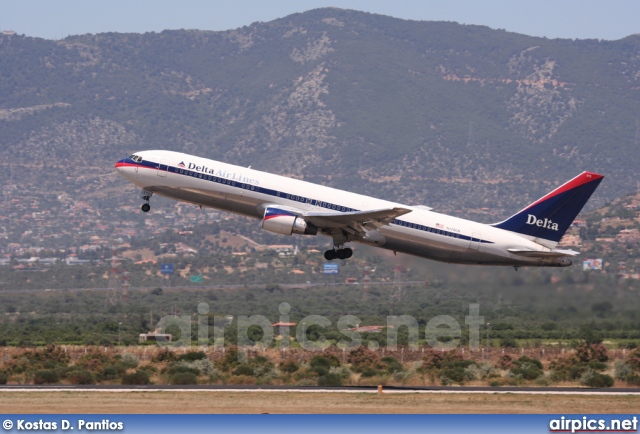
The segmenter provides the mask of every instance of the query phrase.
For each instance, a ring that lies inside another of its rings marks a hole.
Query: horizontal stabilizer
[[[580,253],[572,250],[562,250],[540,251],[527,249],[510,248],[506,249],[511,253],[522,256],[529,257],[549,258],[558,257],[576,256]]]

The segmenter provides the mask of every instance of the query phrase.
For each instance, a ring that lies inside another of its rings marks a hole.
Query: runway
[[[151,385],[139,386],[117,385],[3,385],[0,388],[0,393],[5,392],[131,392],[161,392],[165,391],[178,392],[230,392],[297,393],[350,393],[354,394],[369,393],[379,393],[378,387],[372,386],[315,387],[311,386],[300,387],[286,386],[220,385]],[[570,395],[640,395],[640,388],[589,388],[567,387],[467,387],[461,386],[417,387],[383,386],[382,393],[390,393],[397,394],[401,393],[444,394],[452,393],[479,394],[539,394]]]

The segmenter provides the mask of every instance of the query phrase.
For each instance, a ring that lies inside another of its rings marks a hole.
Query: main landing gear
[[[146,202],[141,206],[141,210],[146,213],[150,211],[151,208],[149,202],[153,194],[154,193],[143,189],[141,193],[141,198]]]
[[[342,259],[342,260],[350,258],[353,254],[352,248],[335,248],[330,250],[325,251],[324,255],[325,259],[329,261],[335,259]]]

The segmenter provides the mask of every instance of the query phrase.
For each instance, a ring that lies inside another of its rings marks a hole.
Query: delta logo
[[[185,162],[180,162],[178,165],[179,167],[184,168],[186,167],[184,163]]]
[[[526,224],[545,228],[546,229],[550,229],[555,231],[559,231],[558,224],[547,218],[543,219],[538,219],[535,215],[529,214],[527,219]]]

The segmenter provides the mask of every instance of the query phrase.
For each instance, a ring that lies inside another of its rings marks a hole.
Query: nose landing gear
[[[141,210],[146,213],[151,209],[149,202],[153,194],[153,192],[149,191],[143,189],[141,193],[141,198],[146,202],[141,206]]]

